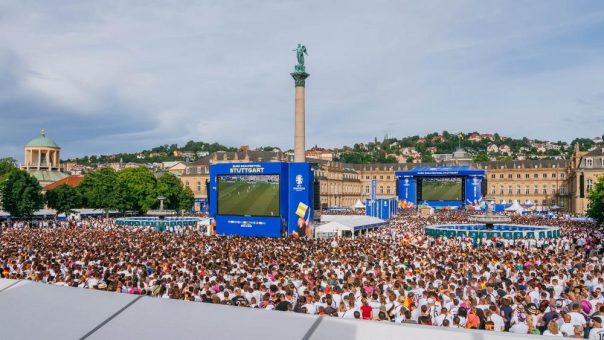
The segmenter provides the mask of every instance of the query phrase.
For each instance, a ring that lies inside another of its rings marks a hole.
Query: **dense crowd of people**
[[[424,217],[412,212],[402,214],[390,221],[389,225],[353,239],[336,239],[252,238],[208,236],[194,230],[186,230],[175,233],[157,232],[147,229],[116,226],[111,219],[1,223],[0,277],[31,280],[49,284],[145,295],[156,297],[356,319],[509,332],[596,339],[604,339],[602,320],[604,316],[604,257],[603,232],[593,224],[562,219],[536,219],[532,217],[513,216],[515,223],[559,226],[562,232],[560,239],[522,240],[487,239],[478,243],[470,238],[434,238],[424,234],[423,227],[430,224],[468,221],[468,213],[449,211]]]

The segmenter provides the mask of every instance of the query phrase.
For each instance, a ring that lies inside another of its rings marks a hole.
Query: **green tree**
[[[421,162],[424,163],[433,163],[434,161],[434,159],[430,153],[426,152],[421,154]]]
[[[590,202],[590,207],[587,212],[587,216],[588,216],[594,219],[599,223],[604,223],[604,176],[600,176],[592,189],[588,195],[588,199]]]
[[[180,211],[186,211],[191,209],[194,203],[194,195],[192,191],[189,187],[183,186],[182,190],[180,191],[179,200],[179,207],[178,207]]]
[[[81,207],[81,202],[79,193],[77,189],[73,187],[66,184],[62,184],[52,189],[47,191],[45,195],[47,206],[53,209],[57,210],[57,213],[63,213],[67,214],[71,212],[75,209]]]
[[[129,211],[135,211],[139,213],[146,213],[157,202],[156,179],[150,170],[144,167],[136,167],[134,168],[128,168],[121,171],[117,174],[117,183],[119,195],[119,205],[118,209],[122,212]]]
[[[6,178],[12,171],[17,169],[16,165],[9,159],[4,159],[0,160],[0,187]]]
[[[83,206],[96,209],[101,209],[107,213],[111,210],[116,210],[119,206],[120,200],[117,182],[117,172],[110,168],[102,168],[90,173],[86,175],[84,179],[78,188]]]
[[[164,206],[166,209],[175,210],[180,210],[180,197],[184,187],[180,179],[173,174],[168,172],[164,174],[157,179],[157,184],[156,191],[158,196],[160,195],[165,197]],[[157,202],[153,205],[156,209],[159,205],[159,202]]]
[[[474,157],[474,161],[477,162],[481,162],[488,161],[490,160],[487,154],[483,152],[481,152]]]
[[[42,188],[36,179],[23,170],[15,169],[9,172],[1,189],[1,194],[3,202],[3,208],[12,215],[18,217],[31,217],[35,211],[41,209],[44,203],[44,199],[41,192]]]

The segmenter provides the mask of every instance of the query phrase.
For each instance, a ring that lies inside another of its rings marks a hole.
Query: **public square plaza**
[[[550,219],[511,215],[514,224],[558,226],[563,234],[558,239],[508,239],[438,238],[426,236],[423,231],[425,225],[468,222],[470,213],[441,211],[425,218],[414,212],[402,213],[385,226],[352,239],[243,238],[207,235],[206,227],[177,227],[163,233],[147,228],[117,226],[112,219],[99,218],[76,221],[2,222],[0,264],[3,278],[30,280],[47,284],[146,296],[161,299],[176,299],[199,303],[231,305],[235,308],[253,308],[347,319],[359,319],[363,322],[406,323],[430,326],[490,330],[498,332],[527,333],[580,338],[601,327],[600,318],[604,317],[603,233],[591,223],[560,218]]]

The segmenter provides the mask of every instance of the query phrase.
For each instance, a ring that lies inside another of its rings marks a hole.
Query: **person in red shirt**
[[[372,318],[372,309],[371,305],[370,307],[366,298],[363,298],[362,301],[362,307],[360,308],[361,312],[362,319],[367,320],[371,320]]]

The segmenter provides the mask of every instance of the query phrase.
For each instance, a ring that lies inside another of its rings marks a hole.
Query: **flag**
[[[307,208],[308,210],[308,205],[304,204],[305,203],[300,202],[298,206],[296,211],[296,215],[304,219],[306,214]]]

